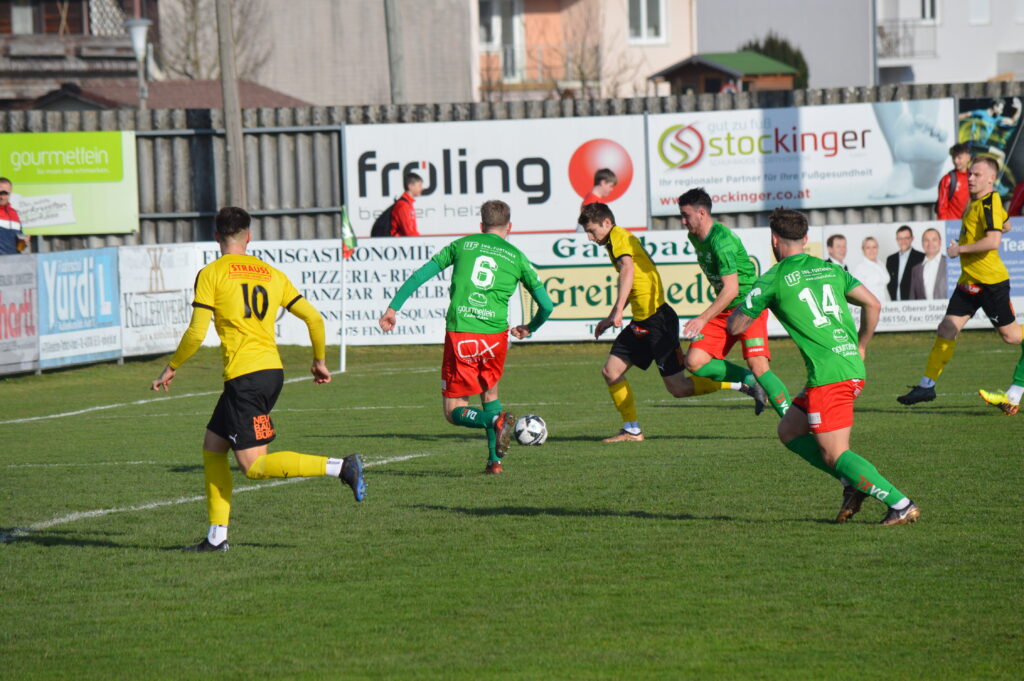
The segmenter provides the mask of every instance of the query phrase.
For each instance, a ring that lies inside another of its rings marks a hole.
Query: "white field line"
[[[7,543],[32,533],[41,531],[56,526],[88,518],[100,517],[117,513],[143,511],[187,503],[192,503],[205,500],[204,494],[131,506],[84,511],[80,511],[45,521],[36,522],[24,528],[15,528],[11,532],[0,535],[0,543]],[[235,488],[233,494],[264,489],[292,483],[307,481],[315,478],[291,478],[282,480],[277,480],[257,485],[251,485]],[[375,467],[430,456],[430,453],[419,453],[366,462],[363,467]]]

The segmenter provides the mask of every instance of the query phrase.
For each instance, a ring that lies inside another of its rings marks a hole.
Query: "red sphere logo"
[[[593,139],[582,144],[573,154],[570,160],[568,171],[570,183],[577,194],[582,198],[588,196],[594,185],[594,175],[596,171],[605,168],[612,170],[617,178],[617,183],[604,202],[614,201],[627,191],[633,178],[633,166],[630,156],[624,147],[616,142],[608,139]]]

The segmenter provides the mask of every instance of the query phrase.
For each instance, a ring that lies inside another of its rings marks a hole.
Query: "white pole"
[[[341,255],[340,313],[340,319],[339,368],[339,373],[344,373],[346,370],[346,331],[345,308],[345,300],[347,289],[345,277],[346,271],[346,259],[344,256],[344,249],[342,245],[339,251]]]

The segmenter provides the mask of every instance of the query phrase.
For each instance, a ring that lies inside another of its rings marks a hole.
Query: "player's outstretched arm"
[[[379,320],[379,324],[385,332],[392,330],[396,324],[396,312],[401,309],[405,302],[421,285],[440,273],[443,268],[432,258],[412,274],[403,284],[396,293],[388,309]]]
[[[739,335],[746,331],[753,323],[755,319],[742,312],[738,306],[730,315],[727,324],[728,332],[732,335]]]
[[[868,344],[873,336],[879,320],[881,305],[877,298],[862,284],[847,292],[846,297],[847,301],[862,307],[860,326],[858,333],[858,347],[862,360],[866,355],[866,349]]]
[[[306,324],[310,339],[314,357],[311,369],[315,384],[326,383],[330,381],[330,373],[325,364],[326,352],[326,340],[325,325],[322,317],[318,310],[305,298],[298,297],[287,309]]]
[[[948,257],[955,258],[962,254],[979,253],[992,250],[997,250],[1000,248],[1003,232],[998,230],[989,230],[984,238],[971,244],[960,245],[956,240],[952,240],[947,250]],[[1008,223],[1003,227],[1004,231],[1009,229]]]
[[[194,306],[189,326],[184,333],[175,352],[158,379],[152,382],[151,389],[168,391],[177,369],[187,361],[201,345],[214,312],[209,308],[204,306]]]
[[[532,297],[538,306],[538,310],[527,324],[514,327],[511,331],[512,335],[516,338],[521,339],[528,337],[543,325],[550,317],[553,311],[554,305],[543,284],[529,291]]]
[[[607,329],[613,326],[617,328],[622,326],[624,310],[628,303],[635,275],[633,258],[627,255],[618,257],[619,270],[618,283],[618,293],[616,301],[608,317],[599,321],[595,329],[595,339],[600,337]]]

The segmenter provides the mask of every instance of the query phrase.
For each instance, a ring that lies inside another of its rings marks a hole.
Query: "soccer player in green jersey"
[[[767,309],[740,335],[729,334],[727,326],[729,316],[751,289],[757,277],[755,268],[740,238],[728,228],[713,219],[711,198],[703,188],[693,188],[681,195],[678,200],[682,224],[687,229],[701,269],[716,292],[716,297],[705,311],[684,323],[683,338],[693,339],[686,355],[686,367],[692,374],[718,381],[743,384],[752,387],[758,384],[762,387],[780,418],[788,408],[790,400],[785,384],[771,372],[767,333]],[[737,341],[742,341],[742,353],[750,370],[724,360]]]
[[[441,250],[404,283],[378,322],[384,331],[391,331],[396,325],[397,313],[410,295],[421,285],[449,267],[453,266],[442,369],[442,404],[445,417],[452,424],[472,428],[486,429],[488,446],[486,473],[497,474],[502,472],[501,459],[507,451],[516,416],[503,410],[498,396],[498,383],[502,376],[508,343],[508,302],[520,282],[538,304],[538,310],[529,323],[511,328],[512,335],[520,339],[530,336],[549,318],[554,306],[532,265],[523,253],[506,240],[511,229],[509,205],[492,199],[481,207],[481,233],[460,238]],[[470,408],[468,397],[481,394],[482,410]]]
[[[864,499],[871,495],[886,504],[889,509],[881,524],[894,525],[915,522],[921,513],[916,505],[880,474],[871,463],[849,449],[855,401],[863,389],[866,374],[863,358],[878,321],[881,307],[875,296],[840,266],[803,253],[808,231],[806,217],[800,212],[778,208],[770,218],[772,248],[778,263],[760,277],[728,320],[729,333],[742,334],[766,308],[771,309],[793,339],[802,355],[807,369],[807,386],[795,399],[777,427],[782,444],[814,466],[838,479],[844,485],[843,502],[835,522],[844,523],[859,510]],[[862,307],[859,333],[855,327],[847,302]]]

